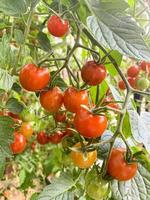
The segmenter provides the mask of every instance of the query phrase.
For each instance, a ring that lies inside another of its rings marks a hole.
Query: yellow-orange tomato
[[[23,135],[24,135],[25,138],[28,139],[32,136],[33,132],[33,130],[30,124],[31,123],[24,122],[21,124],[21,128],[20,126],[19,132]]]
[[[75,165],[79,167],[80,168],[84,168],[82,169],[87,168],[88,168],[93,165],[94,161],[95,162],[97,158],[97,152],[96,150],[89,152],[87,152],[87,156],[85,158],[84,155],[82,152],[79,152],[71,151],[71,157]],[[81,147],[81,144],[80,143],[76,143],[73,147]]]

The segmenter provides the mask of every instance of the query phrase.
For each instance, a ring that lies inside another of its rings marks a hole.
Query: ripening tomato
[[[126,88],[126,86],[123,80],[121,80],[118,82],[118,86],[120,90],[125,90]]]
[[[128,80],[129,83],[132,88],[136,89],[136,86],[137,78],[131,77],[129,77]]]
[[[75,165],[79,167],[80,168],[88,168],[92,166],[97,159],[97,151],[95,150],[93,151],[87,152],[86,155],[86,157],[83,152],[81,152],[71,151],[71,157]],[[73,148],[77,148],[81,147],[81,143],[76,143],[73,147]]]
[[[54,114],[56,115],[54,117],[56,122],[64,122],[66,119],[66,112],[62,112],[60,111]]]
[[[42,89],[46,87],[50,80],[50,74],[47,68],[39,67],[33,64],[26,64],[21,70],[19,76],[20,82],[23,88],[29,91],[37,91]]]
[[[38,132],[37,139],[37,140],[39,144],[44,145],[48,143],[48,137],[45,132],[40,132],[39,134]]]
[[[52,135],[49,135],[48,138],[49,142],[53,144],[57,144],[61,142],[64,136],[63,132],[59,131],[58,131]]]
[[[32,125],[31,127],[30,123],[26,122],[23,122],[21,125],[20,130],[19,128],[19,132],[23,135],[24,135],[25,138],[28,139],[32,136],[33,132]]]
[[[146,72],[150,75],[150,62],[142,61],[139,66],[142,70]]]
[[[104,103],[106,103],[108,107],[115,108],[115,109],[119,109],[120,108],[118,104],[114,102],[113,103],[114,99],[111,97],[107,97],[104,99]]]
[[[77,90],[76,88],[70,87],[65,91],[64,96],[64,105],[68,111],[76,113],[81,107],[81,105],[88,105],[88,94],[86,90]]]
[[[49,33],[56,37],[62,37],[64,36],[68,33],[69,29],[69,22],[66,20],[61,19],[59,16],[53,15],[49,18],[47,25],[47,26]]]
[[[125,161],[125,156],[126,150],[122,148],[117,148],[112,150],[108,164],[108,166],[107,170],[109,174],[110,175],[114,178],[120,181],[126,181],[132,179],[136,174],[138,166],[137,163],[127,163],[126,159]]]
[[[150,86],[150,81],[146,78],[139,78],[136,83],[137,89],[141,90],[145,90],[149,88]]]
[[[15,132],[14,135],[14,141],[11,145],[11,149],[14,154],[18,154],[23,152],[25,150],[26,144],[26,138],[21,134],[17,132]]]
[[[104,65],[100,64],[98,64],[94,61],[88,61],[88,63],[87,61],[81,70],[81,74],[83,81],[89,85],[94,85],[92,86],[100,84],[105,78],[107,73],[106,74],[106,69]]]
[[[107,119],[105,115],[94,115],[86,110],[84,109],[80,109],[80,110],[76,115],[74,119],[74,126],[77,131],[82,135],[87,138],[96,138],[102,135],[105,130],[106,130],[107,126]]]
[[[139,66],[135,65],[131,66],[128,68],[127,73],[128,77],[135,77],[139,74],[140,70]]]
[[[59,87],[55,87],[51,89],[50,90],[41,92],[40,95],[40,102],[43,108],[48,111],[51,112],[57,112],[59,110],[63,103],[63,94],[60,88]]]

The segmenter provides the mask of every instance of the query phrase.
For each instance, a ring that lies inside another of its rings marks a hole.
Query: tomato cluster
[[[148,62],[142,61],[139,65],[135,65],[131,66],[127,69],[127,77],[128,77],[127,79],[129,83],[129,84],[132,88],[141,90],[145,90],[149,88],[150,83],[148,79],[149,78],[142,77],[142,73],[140,76],[140,72],[144,71],[144,73],[148,74],[149,77],[150,73],[150,63]],[[125,90],[126,88],[126,86],[123,80],[121,80],[118,82],[118,86],[120,90]]]

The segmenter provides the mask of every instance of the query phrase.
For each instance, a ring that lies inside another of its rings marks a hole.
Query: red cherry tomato
[[[83,81],[89,85],[97,85],[101,83],[105,78],[107,73],[106,74],[106,69],[104,65],[100,64],[95,63],[97,62],[91,61],[87,61],[89,62],[86,62],[81,71],[81,74]]]
[[[56,122],[64,122],[66,119],[66,112],[62,112],[58,111],[60,112],[55,113],[54,119],[55,117]]]
[[[88,95],[86,90],[82,90],[80,91],[75,88],[71,87],[67,89],[64,94],[64,105],[68,111],[76,113],[81,107],[81,105],[88,105]]]
[[[64,136],[63,132],[59,131],[58,131],[52,135],[49,136],[48,139],[49,137],[49,142],[54,143],[52,144],[57,144],[61,142]]]
[[[57,112],[59,110],[63,103],[63,94],[59,87],[55,87],[53,88],[48,91],[41,92],[40,97],[40,102],[43,108],[48,111],[51,112]]]
[[[129,83],[132,88],[136,89],[136,86],[137,78],[135,78],[129,77],[128,80]]]
[[[135,65],[131,66],[128,68],[127,73],[128,77],[135,77],[139,74],[140,70],[139,66]]]
[[[21,69],[19,77],[20,81],[21,84],[23,88],[29,91],[37,91],[42,89],[46,87],[50,80],[50,74],[47,68],[37,67],[36,65],[32,64],[28,64],[26,65]]]
[[[20,130],[19,128],[19,132],[23,135],[24,135],[25,138],[28,139],[32,136],[33,132],[33,130],[30,124],[31,123],[25,122],[24,121],[21,125]]]
[[[105,130],[106,130],[107,126],[107,119],[105,115],[102,116],[98,115],[94,115],[86,110],[84,109],[80,109],[80,110],[76,115],[74,119],[74,126],[78,132],[82,135],[87,138],[96,138],[102,135]]]
[[[40,132],[39,134],[38,132],[37,139],[38,143],[42,145],[44,145],[48,143],[48,136],[44,133],[46,132]]]
[[[142,70],[146,72],[150,75],[150,62],[142,61],[139,66]]]
[[[123,80],[121,80],[118,82],[118,86],[120,90],[125,90],[126,88],[126,86]]]
[[[108,166],[107,170],[110,175],[114,178],[120,181],[126,181],[132,179],[136,174],[138,166],[137,163],[130,163],[129,165],[125,159],[125,149],[119,148],[115,149],[113,149],[109,159]]]
[[[11,149],[14,154],[18,154],[23,152],[25,150],[26,144],[26,138],[21,134],[17,132],[15,132],[14,135],[14,141],[11,145]]]
[[[107,103],[107,106],[112,108],[119,109],[120,108],[118,104],[114,102],[113,103],[114,99],[111,97],[107,97],[104,99],[104,103]]]
[[[69,22],[66,20],[61,19],[59,16],[53,15],[49,18],[47,25],[49,33],[56,37],[62,37],[68,33],[69,29]]]

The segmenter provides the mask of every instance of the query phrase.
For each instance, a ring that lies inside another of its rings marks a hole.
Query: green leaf
[[[110,89],[113,96],[116,101],[122,101],[122,98],[119,92],[118,91],[112,84],[108,83]]]
[[[134,7],[136,3],[136,0],[128,0],[128,3],[131,8],[135,8]]]
[[[22,31],[18,29],[15,29],[14,32],[14,37],[17,43],[19,44],[23,44],[24,42],[24,35]]]
[[[84,2],[86,2],[89,8],[93,14],[93,16],[89,16],[87,19],[87,25],[89,29],[97,41],[102,45],[114,50],[118,50],[121,54],[138,59],[145,60],[150,60],[150,50],[146,44],[145,43],[142,37],[142,30],[131,16],[125,14],[123,11],[126,7],[121,4],[122,1],[124,5],[124,1],[113,0],[108,2],[100,0],[88,0]]]
[[[51,49],[51,45],[49,40],[46,34],[42,32],[39,32],[37,36],[38,41],[41,47],[44,51],[50,51]]]
[[[69,191],[74,185],[75,184],[73,180],[70,176],[69,174],[65,173],[63,173],[59,178],[55,178],[51,184],[44,189],[42,193],[41,193],[37,199],[38,200],[52,200],[56,199],[59,200],[64,200],[68,199],[69,200],[74,200],[74,196],[72,192]]]
[[[127,111],[126,113],[123,120],[122,131],[125,137],[127,138],[131,136],[132,136],[131,126],[130,123],[129,114]]]
[[[6,108],[10,111],[16,114],[20,113],[24,108],[24,105],[16,99],[15,98],[11,98],[7,101],[6,106]]]
[[[146,200],[150,199],[150,174],[145,167],[139,164],[137,175],[132,179],[128,181],[124,182],[120,182],[116,180],[112,181],[111,186],[112,192],[112,196],[114,200]]]
[[[106,93],[108,89],[108,85],[106,81],[105,80],[100,84],[99,89],[99,95],[100,93],[99,98],[102,98]],[[90,87],[90,95],[93,101],[94,102],[95,102],[97,89],[97,86],[94,86]]]
[[[6,91],[9,91],[12,87],[14,80],[13,76],[9,75],[7,71],[2,69],[0,69],[0,89],[2,89]]]
[[[133,138],[139,143],[145,144],[144,145],[145,147],[148,152],[150,152],[150,133],[147,123],[144,122],[143,118],[139,116],[137,112],[134,110],[128,110],[129,115],[130,119],[131,129]]]
[[[30,200],[37,200],[38,194],[39,193],[35,193],[31,196]]]
[[[27,11],[27,5],[25,0],[1,0],[0,3],[0,11],[4,12],[6,15],[10,15],[17,16],[23,14]]]

